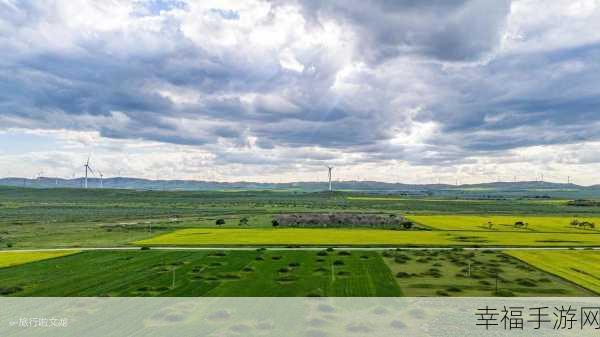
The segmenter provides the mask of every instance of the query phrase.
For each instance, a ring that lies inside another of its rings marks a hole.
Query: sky
[[[334,180],[372,180],[409,183],[472,183],[521,180],[571,181],[584,185],[600,184],[600,0],[303,0],[236,1],[0,0],[0,177],[81,177],[84,163],[90,155],[92,167],[106,176],[127,176],[148,178],[275,182],[326,180],[328,164],[334,166]]]

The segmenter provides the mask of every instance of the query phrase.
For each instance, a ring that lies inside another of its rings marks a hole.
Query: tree
[[[248,221],[249,221],[247,217],[242,217],[239,221],[239,226],[243,226],[248,225]]]
[[[221,218],[216,220],[216,225],[223,225],[225,224],[225,220]]]
[[[279,226],[279,222],[277,220],[273,219],[272,221],[272,225],[273,227],[277,227]]]
[[[525,228],[527,227],[527,223],[526,223],[522,221],[518,221],[516,222],[515,222],[514,226],[516,227]]]
[[[488,229],[492,229],[493,225],[494,225],[493,222],[489,221],[488,221],[487,225]]]

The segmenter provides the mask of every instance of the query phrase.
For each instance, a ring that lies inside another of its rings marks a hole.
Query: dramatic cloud
[[[550,170],[563,177],[566,165],[594,167],[600,161],[591,150],[600,140],[600,6],[597,1],[486,0],[360,1],[356,0],[142,1],[24,1],[0,0],[0,136],[0,153],[4,158],[0,175],[19,175],[19,160],[68,176],[88,152],[98,152],[99,160],[113,161],[123,158],[113,174],[182,176],[221,179],[308,179],[327,162],[341,167],[340,176],[391,179],[390,170],[406,172],[392,179],[419,181],[440,173],[477,180],[493,169],[512,177],[526,162],[531,171]],[[548,164],[535,159],[534,153],[553,153]],[[576,156],[568,153],[575,147],[589,149]]]

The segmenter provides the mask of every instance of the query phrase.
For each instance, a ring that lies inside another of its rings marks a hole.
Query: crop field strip
[[[511,251],[506,253],[525,262],[535,267],[562,278],[568,280],[594,292],[600,295],[600,252],[594,251]]]
[[[600,235],[596,234],[570,233],[564,233],[558,237],[553,233],[510,232],[430,231],[416,231],[364,229],[348,229],[284,228],[271,229],[261,228],[233,229],[205,228],[180,229],[174,232],[156,236],[148,239],[132,242],[133,245],[198,246],[284,246],[288,245],[317,246],[354,246],[445,246],[497,246],[516,247],[520,246],[543,247],[600,246]]]
[[[67,250],[63,251],[57,251],[35,252],[22,252],[0,251],[0,268],[14,266],[32,262],[60,257],[77,253],[79,252],[76,250]]]
[[[258,251],[217,251],[195,252],[138,251],[128,252],[104,251],[90,251],[60,258],[0,269],[0,288],[2,295],[23,296],[385,296],[398,296],[402,293],[378,252],[304,251],[282,252]]]
[[[435,230],[458,231],[500,231],[523,232],[570,233],[595,234],[600,234],[600,217],[555,216],[494,216],[472,215],[412,215],[407,218]],[[581,223],[586,222],[599,225],[593,228],[580,226],[571,225],[572,220],[576,220]],[[526,224],[526,226],[520,227],[515,226],[515,223],[520,221]]]

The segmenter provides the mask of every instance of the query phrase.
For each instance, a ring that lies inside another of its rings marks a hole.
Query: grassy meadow
[[[385,251],[383,255],[405,296],[458,296],[465,297],[478,296],[482,297],[491,296],[589,296],[593,294],[576,286],[572,283],[550,275],[501,252],[493,251],[414,251]]]
[[[294,191],[205,191],[201,192],[76,189],[32,189],[0,187],[0,296],[426,296],[585,296],[597,291],[597,256],[587,251],[535,251],[502,253],[461,251],[461,247],[600,247],[600,230],[570,226],[572,220],[600,222],[600,206],[571,206],[566,199],[539,197],[540,191],[523,192],[511,198],[493,194],[493,190],[449,192],[428,196],[382,195],[351,192],[309,193]],[[273,227],[272,221],[278,214],[327,213],[333,212],[404,216],[417,223],[413,228],[378,229],[341,223],[335,228],[292,228]],[[76,253],[79,247],[100,248],[133,246],[217,247],[222,250],[195,251],[150,249],[125,251],[93,250]],[[268,246],[289,247],[381,247],[379,251],[299,250],[274,251],[261,249]],[[408,251],[384,250],[398,247],[438,247],[457,248],[450,251]],[[68,251],[15,252],[21,249],[41,249],[65,247]],[[465,263],[471,264],[472,274],[464,276]],[[250,246],[252,250],[226,250],[238,246]],[[527,223],[526,227],[513,226],[518,220]],[[496,278],[499,282],[499,293],[495,287]]]
[[[288,251],[284,252],[264,251],[203,251],[199,252],[179,251],[90,251],[60,258],[0,269],[0,289],[4,289],[4,295],[21,296],[384,296],[400,296],[401,291],[378,252],[364,252]]]

